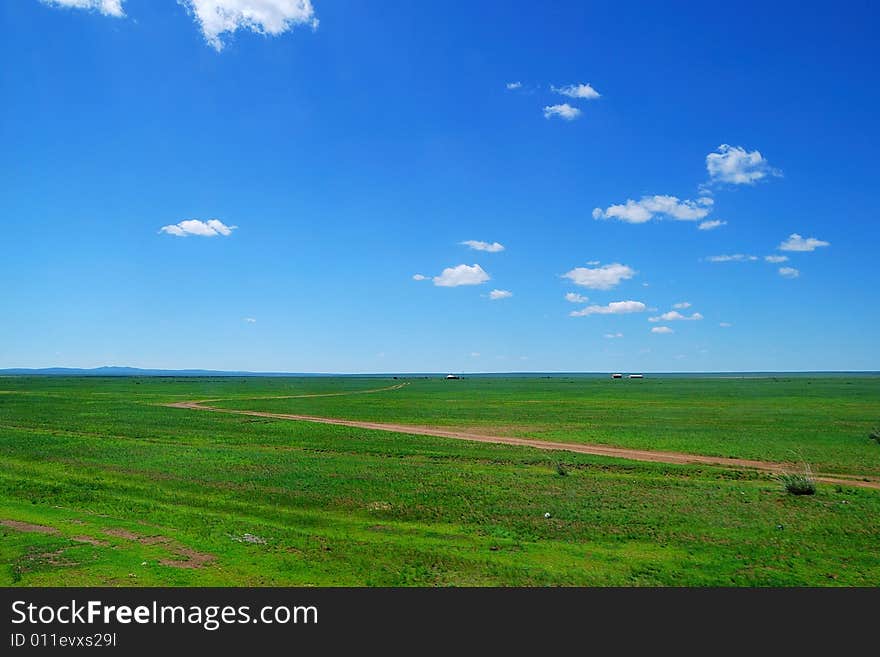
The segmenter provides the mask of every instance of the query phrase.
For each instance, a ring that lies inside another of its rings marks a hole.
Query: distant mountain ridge
[[[20,368],[0,369],[0,376],[20,376],[24,375],[45,376],[327,376],[322,374],[294,373],[260,373],[241,371],[224,371],[193,369],[174,370],[158,369],[144,369],[131,367],[111,366],[105,366],[94,368],[68,368],[62,367],[40,368]]]

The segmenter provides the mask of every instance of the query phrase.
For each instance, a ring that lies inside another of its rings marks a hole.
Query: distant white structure
[[[633,379],[643,379],[645,375],[641,374],[630,374],[628,378]]]
[[[453,374],[449,374],[445,377],[447,381],[448,380],[457,380],[461,378],[460,376]]]
[[[624,376],[620,373],[614,373],[611,375],[613,379],[620,379]]]

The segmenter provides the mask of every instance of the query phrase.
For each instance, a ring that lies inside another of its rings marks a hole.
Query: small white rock
[[[548,512],[547,511],[544,515],[545,520],[546,519],[549,519],[551,516],[552,515]]]

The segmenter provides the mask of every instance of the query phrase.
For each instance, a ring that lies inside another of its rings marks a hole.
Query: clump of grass
[[[568,472],[568,471],[564,463],[560,462],[557,462],[556,467],[557,474],[560,476],[567,476]]]
[[[869,434],[869,439],[876,441],[879,445],[880,443],[880,427],[875,427]]]
[[[810,468],[808,464],[804,463],[804,470],[802,473],[798,472],[786,472],[779,475],[778,478],[788,493],[794,495],[813,495],[816,491],[816,484]]]
[[[779,476],[780,481],[782,482],[787,492],[794,495],[813,495],[816,491],[815,481],[809,475],[798,473],[792,474],[784,474]]]

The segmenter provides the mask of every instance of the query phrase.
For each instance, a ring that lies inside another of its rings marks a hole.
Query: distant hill
[[[106,366],[89,369],[56,367],[36,369],[24,368],[0,369],[0,376],[132,376],[323,376],[320,374],[288,373],[259,373],[239,371],[191,370],[177,370],[145,369],[129,367]]]

